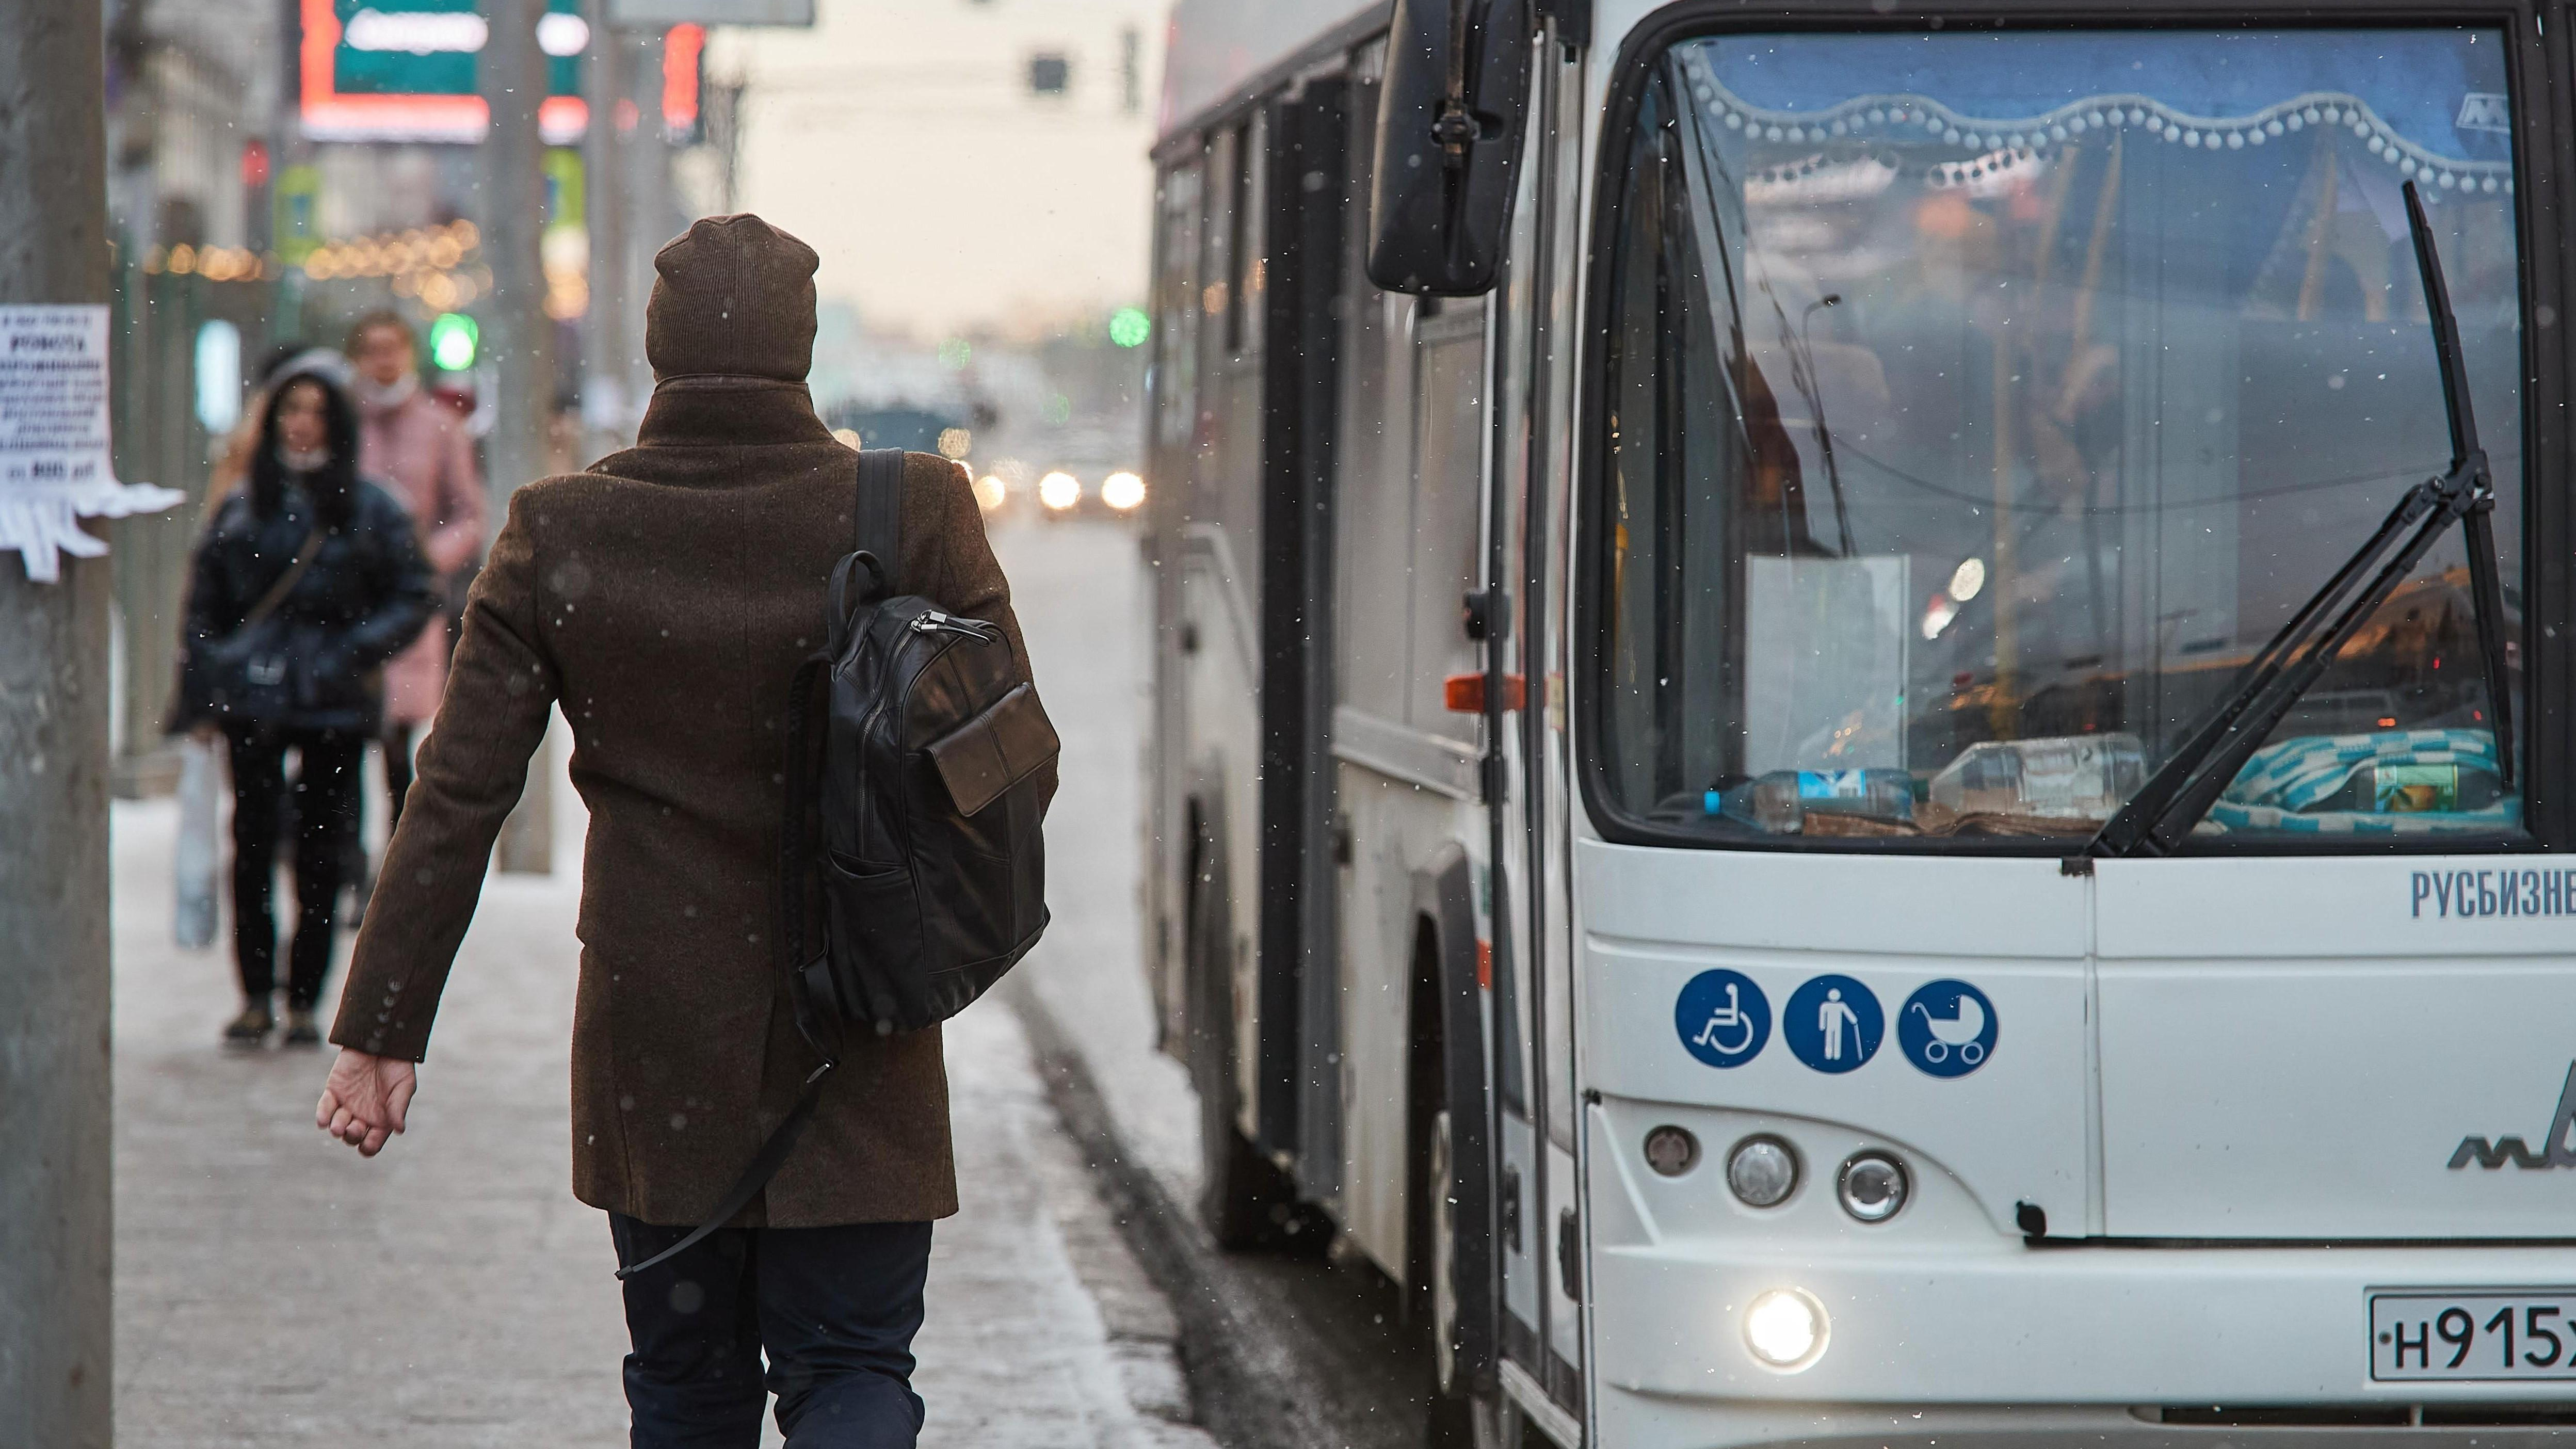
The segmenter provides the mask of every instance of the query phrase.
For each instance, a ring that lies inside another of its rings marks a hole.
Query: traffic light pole
[[[112,1260],[108,892],[109,560],[66,558],[59,583],[34,584],[15,555],[0,554],[0,1444],[101,1449],[111,1444]],[[102,13],[96,4],[0,4],[0,304],[104,304],[109,300]]]
[[[539,109],[547,90],[547,65],[535,33],[545,0],[488,0],[489,36],[479,59],[480,88],[490,110],[490,128],[482,147],[482,244],[494,281],[481,340],[498,373],[495,424],[489,438],[490,484],[500,516],[511,491],[552,471],[549,441],[556,389],[541,251],[544,199]],[[496,852],[499,869],[512,873],[550,874],[553,839],[551,808],[554,749],[550,739],[531,762],[521,800],[505,826]]]

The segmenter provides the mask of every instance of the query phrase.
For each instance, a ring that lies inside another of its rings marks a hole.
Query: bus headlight
[[[1781,1138],[1758,1134],[1740,1141],[1732,1150],[1727,1161],[1727,1181],[1734,1194],[1749,1207],[1766,1208],[1778,1205],[1794,1193],[1800,1177],[1795,1151]]]
[[[1079,482],[1072,474],[1062,471],[1052,471],[1043,476],[1038,485],[1039,499],[1047,509],[1060,512],[1071,509],[1080,501],[1082,489]]]
[[[1144,501],[1146,494],[1145,482],[1135,472],[1121,471],[1111,474],[1102,481],[1100,492],[1101,501],[1110,509],[1120,512],[1131,511]]]
[[[1838,1179],[1838,1197],[1846,1213],[1862,1223],[1881,1223],[1895,1216],[1906,1203],[1910,1186],[1907,1171],[1895,1157],[1882,1152],[1866,1151],[1854,1155],[1843,1164]]]
[[[1796,1371],[1816,1362],[1825,1348],[1830,1326],[1825,1310],[1813,1297],[1798,1289],[1772,1289],[1757,1295],[1749,1305],[1743,1322],[1747,1346],[1756,1359],[1775,1370]]]

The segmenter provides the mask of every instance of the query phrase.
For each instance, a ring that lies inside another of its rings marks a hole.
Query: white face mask
[[[331,450],[326,446],[306,451],[289,448],[281,441],[275,449],[277,459],[288,470],[299,473],[311,473],[319,470],[331,462]]]
[[[362,403],[373,407],[388,408],[398,406],[408,401],[418,390],[417,374],[407,373],[392,384],[379,384],[369,377],[361,376],[354,382],[354,390]]]

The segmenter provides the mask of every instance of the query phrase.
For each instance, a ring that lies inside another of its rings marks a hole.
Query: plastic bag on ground
[[[217,926],[216,882],[219,848],[219,796],[222,784],[213,746],[189,737],[180,742],[182,764],[177,792],[180,819],[174,855],[175,895],[174,934],[179,946],[201,950],[214,944]]]

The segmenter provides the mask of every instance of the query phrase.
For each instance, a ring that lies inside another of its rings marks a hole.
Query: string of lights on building
[[[292,269],[312,281],[387,279],[395,296],[417,301],[434,313],[466,306],[491,289],[491,274],[479,257],[480,232],[472,221],[462,219],[443,225],[388,232],[309,246],[299,262],[289,262],[275,253],[186,245],[151,249],[141,260],[146,274],[198,275],[212,281],[281,280]],[[555,228],[546,237],[543,268],[547,283],[545,310],[558,321],[580,317],[588,306],[587,247],[577,228]]]

